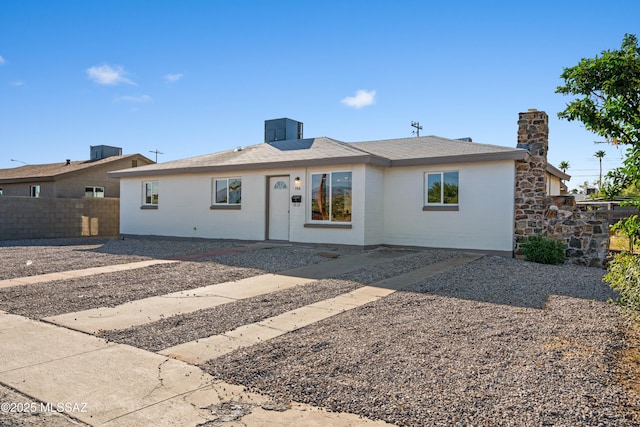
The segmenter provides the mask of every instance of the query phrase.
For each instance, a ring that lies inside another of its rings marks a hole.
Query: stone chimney
[[[546,177],[548,142],[548,116],[545,112],[530,108],[528,111],[519,113],[517,141],[517,148],[527,149],[531,153],[530,159],[516,162],[515,193],[515,204],[514,253],[517,257],[522,255],[519,245],[522,240],[530,236],[544,233],[544,223],[546,188]]]

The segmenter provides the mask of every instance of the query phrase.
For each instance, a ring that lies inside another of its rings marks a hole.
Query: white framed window
[[[317,173],[311,174],[311,194],[309,198],[311,205],[311,222],[327,222],[350,223],[352,219],[352,172],[348,171],[335,171],[337,172]]]
[[[242,199],[242,179],[239,177],[234,177],[232,178],[214,178],[212,184],[212,199],[213,205],[233,205],[237,206],[241,205]]]
[[[0,196],[4,195],[3,194],[3,190],[4,189],[0,188]]]
[[[98,187],[88,186],[86,187],[85,188],[85,197],[88,198],[104,198],[104,187]]]
[[[158,186],[158,181],[148,181],[143,183],[143,206],[158,206],[159,195]]]
[[[435,208],[442,207],[446,210],[457,210],[459,202],[459,171],[443,171],[441,172],[426,172],[424,175],[424,204],[425,208],[433,207]]]
[[[40,190],[40,185],[34,185],[30,186],[30,197],[40,197],[40,193],[41,189]]]

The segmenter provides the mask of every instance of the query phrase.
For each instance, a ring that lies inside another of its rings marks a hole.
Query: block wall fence
[[[118,198],[86,198],[78,199],[15,197],[3,195],[0,199],[0,240],[13,240],[24,239],[86,237],[92,236],[105,237],[117,237],[119,233],[119,215],[120,207]]]
[[[567,255],[570,262],[581,265],[604,267],[609,248],[609,225],[607,210],[589,210],[585,207],[577,207],[574,196],[547,195],[545,189],[548,146],[548,118],[547,113],[533,109],[519,114],[518,127],[518,148],[528,149],[531,155],[529,159],[516,162],[515,198],[514,253],[517,258],[523,257],[521,244],[528,236],[543,235],[567,244]]]

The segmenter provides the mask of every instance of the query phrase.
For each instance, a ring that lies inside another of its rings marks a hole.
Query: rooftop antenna
[[[417,129],[411,133],[414,134],[418,137],[420,136],[419,134],[420,130],[422,130],[423,129],[419,122],[416,122],[412,121],[411,124],[412,128],[413,127]]]
[[[10,159],[10,161],[15,162],[24,163],[22,164],[27,165],[27,163],[23,161],[15,159]]]
[[[161,152],[157,149],[155,150],[151,150],[148,152],[155,153],[155,163],[157,163],[158,158],[158,154],[163,154],[165,153]]]

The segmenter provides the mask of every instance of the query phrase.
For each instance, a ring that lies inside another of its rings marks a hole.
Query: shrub
[[[526,260],[543,264],[559,264],[564,262],[566,257],[566,246],[564,243],[557,240],[553,240],[540,235],[529,237],[520,245]]]
[[[612,232],[619,231],[629,239],[629,251],[633,252],[636,240],[640,237],[640,222],[638,219],[638,215],[633,215],[631,216],[620,220],[611,227]]]
[[[612,289],[618,292],[620,296],[617,302],[621,305],[637,311],[640,310],[640,257],[629,253],[621,253],[616,255],[609,264],[609,270],[602,279],[608,283]]]

